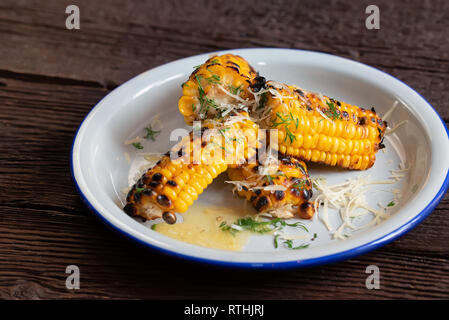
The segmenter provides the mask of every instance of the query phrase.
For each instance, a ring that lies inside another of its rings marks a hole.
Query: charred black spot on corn
[[[258,76],[254,78],[253,83],[251,86],[251,89],[255,92],[257,93],[258,92],[266,87],[266,80],[265,78],[261,76]]]
[[[172,204],[171,200],[166,196],[162,194],[163,195],[158,195],[157,198],[157,202],[162,206],[166,207],[170,207]]]
[[[230,64],[236,67],[238,72],[240,72],[240,66],[236,63],[232,61],[228,61],[228,64]]]
[[[177,183],[176,182],[172,180],[168,180],[167,183],[169,185],[175,187],[177,186]]]
[[[303,195],[303,199],[306,201],[310,200],[311,199],[313,195],[313,191],[311,189],[303,188],[302,191]]]
[[[150,181],[149,184],[149,186],[153,188],[156,188],[161,184],[157,181]]]
[[[297,89],[293,90],[301,96],[304,97],[304,92],[303,91],[299,89]]]
[[[294,188],[294,187],[290,189],[291,194],[296,197],[299,198],[301,198],[301,192],[298,188]]]
[[[226,66],[226,67],[234,70],[239,73],[240,72],[239,68],[238,68],[234,66],[228,66],[230,65]]]
[[[315,212],[315,209],[313,204],[309,202],[305,202],[301,204],[299,208],[299,216],[304,219],[308,219],[312,218]]]
[[[134,206],[132,204],[129,204],[125,205],[124,209],[123,209],[125,213],[126,213],[131,216],[134,216],[136,214],[136,210]]]
[[[172,224],[176,223],[177,219],[175,214],[171,212],[164,212],[162,215],[163,220],[168,224]]]
[[[285,197],[285,192],[280,190],[276,190],[278,191],[275,191],[274,195],[276,199],[280,201],[284,199]]]
[[[264,211],[262,210],[268,206],[269,206],[270,201],[269,200],[266,196],[262,196],[257,201],[254,207],[259,212]]]
[[[152,181],[161,181],[163,177],[161,173],[155,173],[152,177]]]

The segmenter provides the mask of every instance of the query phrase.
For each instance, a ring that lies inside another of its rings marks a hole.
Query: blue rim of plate
[[[98,104],[96,104],[86,116],[81,123],[78,128],[72,143],[70,165],[71,174],[77,190],[82,200],[93,213],[105,224],[113,230],[126,238],[131,240],[150,249],[155,249],[160,252],[170,256],[195,262],[210,264],[223,267],[232,267],[258,269],[277,269],[300,268],[308,267],[327,264],[345,260],[358,256],[379,248],[406,234],[423,221],[437,206],[449,188],[449,169],[441,187],[434,197],[420,213],[415,216],[402,226],[387,234],[381,237],[352,249],[332,254],[319,257],[293,261],[256,263],[246,262],[233,262],[202,258],[179,253],[161,248],[141,240],[129,233],[115,226],[108,220],[90,203],[81,190],[75,177],[73,159],[73,153],[74,147],[79,131],[89,114],[95,109]],[[401,83],[421,97],[434,112],[438,117],[446,131],[447,137],[449,140],[449,130],[440,115],[430,103],[419,93],[402,81],[391,75],[381,70],[363,63],[346,58],[323,52],[307,50],[284,48],[241,48],[236,50],[277,49],[308,52],[332,56],[358,63],[382,73]],[[225,50],[222,52],[232,52],[232,50]]]

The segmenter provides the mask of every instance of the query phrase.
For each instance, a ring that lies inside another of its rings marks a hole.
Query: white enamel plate
[[[272,236],[252,236],[242,251],[230,251],[207,248],[175,240],[150,229],[148,225],[130,217],[122,211],[125,195],[122,191],[131,183],[139,165],[139,153],[165,153],[174,143],[169,138],[173,128],[187,128],[177,108],[177,101],[181,94],[181,85],[193,71],[192,67],[201,64],[209,57],[209,53],[172,62],[146,72],[130,80],[116,89],[99,102],[83,121],[75,138],[72,153],[72,174],[83,200],[106,224],[131,239],[147,246],[186,259],[222,265],[259,268],[297,267],[316,265],[350,258],[377,248],[397,238],[413,228],[432,212],[448,189],[449,151],[448,133],[444,123],[429,103],[415,91],[397,79],[377,69],[346,59],[317,52],[283,49],[243,49],[227,51],[242,56],[264,77],[288,84],[295,84],[310,91],[317,92],[358,106],[373,107],[382,117],[397,100],[397,106],[387,119],[391,127],[404,122],[385,139],[386,151],[378,151],[376,164],[366,172],[350,171],[311,165],[310,172],[311,177],[323,176],[332,184],[363,175],[376,180],[386,180],[401,166],[401,178],[395,186],[382,185],[370,192],[368,200],[373,207],[380,204],[385,206],[400,193],[400,198],[388,212],[389,217],[358,231],[343,240],[335,239],[318,217],[305,222],[311,233],[319,236],[305,249],[274,248]],[[224,178],[220,177],[198,198],[197,203],[241,207],[241,200],[232,197],[231,186],[223,183]],[[138,150],[123,142],[137,136],[158,113],[163,127],[155,142],[150,141],[144,145],[144,150]],[[330,216],[330,223],[335,232],[341,222],[337,212]]]

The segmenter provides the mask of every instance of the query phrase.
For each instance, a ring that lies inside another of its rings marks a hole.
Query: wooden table
[[[69,168],[71,145],[77,128],[90,109],[116,86],[144,71],[170,61],[197,54],[222,49],[252,47],[284,47],[323,51],[356,60],[386,71],[416,89],[437,109],[447,124],[449,119],[449,1],[443,1],[322,1],[115,1],[69,0],[33,1],[2,0],[0,4],[0,155],[1,163],[0,186],[0,298],[14,299],[83,298],[301,299],[438,298],[449,298],[449,199],[447,195],[433,213],[419,226],[398,240],[378,250],[345,262],[305,269],[268,272],[224,269],[177,260],[145,249],[125,240],[105,227],[83,204],[74,187]],[[381,290],[369,290],[365,288],[366,267],[372,263],[380,267]],[[366,7],[372,2],[380,7],[380,30],[365,29]],[[71,3],[80,7],[81,30],[67,30],[65,9]],[[81,289],[66,290],[66,265],[78,265],[81,272]]]

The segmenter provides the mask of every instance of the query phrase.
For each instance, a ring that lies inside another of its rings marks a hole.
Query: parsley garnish
[[[391,207],[395,205],[395,203],[396,202],[392,201],[386,205],[388,206],[386,207]]]
[[[137,149],[143,149],[144,148],[141,144],[140,142],[135,142],[131,144]]]

